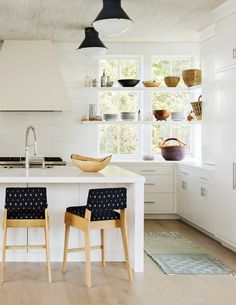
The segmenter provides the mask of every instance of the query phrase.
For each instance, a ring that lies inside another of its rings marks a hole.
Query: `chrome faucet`
[[[34,156],[36,156],[37,152],[37,142],[35,129],[32,125],[28,126],[26,130],[25,145],[25,168],[28,169],[29,169],[29,148],[33,146],[34,146]],[[34,144],[28,144],[28,139],[30,130],[32,130],[34,137]]]

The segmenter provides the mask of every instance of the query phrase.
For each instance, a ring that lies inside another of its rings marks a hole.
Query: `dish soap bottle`
[[[106,87],[107,85],[107,79],[105,71],[105,70],[104,68],[103,73],[101,77],[101,87]]]

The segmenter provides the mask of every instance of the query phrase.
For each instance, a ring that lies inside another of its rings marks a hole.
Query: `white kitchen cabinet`
[[[215,29],[216,33],[216,68],[217,70],[225,68],[233,65],[236,64],[236,36],[234,33],[234,31],[236,27],[236,12],[224,18],[217,21]]]
[[[175,205],[174,182],[174,164],[146,163],[141,162],[139,163],[118,163],[117,165],[121,167],[136,173],[140,175],[145,176],[146,179],[144,189],[144,208],[145,214],[170,214],[175,213]]]
[[[235,178],[235,168],[234,164],[236,161],[236,144],[234,132],[235,132],[236,104],[235,105],[236,97],[235,86],[236,72],[236,68],[232,68],[218,74],[218,87],[219,87],[217,99],[218,127],[218,131],[217,135],[218,139],[217,153],[216,174],[216,218],[215,227],[216,235],[227,242],[235,246],[236,246],[236,201]]]
[[[214,228],[214,187],[212,184],[214,183],[213,176],[213,172],[209,170],[201,169],[183,168],[179,166],[177,181],[177,213],[185,219],[190,221],[196,225],[209,232],[213,234]]]
[[[177,180],[177,211],[179,215],[185,218],[190,220],[192,217],[192,210],[190,201],[190,197],[189,182],[187,177],[179,176]]]

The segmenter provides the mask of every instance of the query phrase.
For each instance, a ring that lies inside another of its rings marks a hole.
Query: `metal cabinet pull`
[[[143,203],[150,204],[155,204],[157,202],[151,201],[146,201]]]
[[[153,183],[145,183],[146,186],[155,186],[155,184]]]
[[[155,172],[157,170],[140,170],[143,172]]]
[[[236,57],[236,48],[233,48],[233,59],[235,59]]]
[[[187,183],[184,181],[182,181],[182,189],[187,189]]]
[[[201,188],[201,195],[202,197],[206,197],[206,189],[202,187]]]
[[[236,163],[233,163],[233,190],[236,190]]]
[[[205,177],[203,177],[201,176],[200,179],[206,181],[209,179]]]

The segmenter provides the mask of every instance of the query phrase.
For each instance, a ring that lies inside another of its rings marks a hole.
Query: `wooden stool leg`
[[[103,229],[101,229],[101,246],[102,262],[102,267],[105,267],[105,230]]]
[[[69,240],[70,226],[66,224],[65,227],[65,233],[64,248],[63,264],[63,272],[66,272],[67,264],[67,258],[68,246]]]
[[[85,248],[86,264],[86,283],[87,287],[91,287],[91,266],[90,249],[90,230],[87,228],[85,232],[84,231],[85,237]]]
[[[129,254],[128,243],[127,227],[126,216],[126,210],[121,210],[121,216],[120,214],[121,224],[121,232],[122,236],[123,244],[125,255],[126,265],[128,273],[128,277],[129,281],[133,281],[133,276],[131,267],[130,262]]]
[[[48,275],[49,283],[53,282],[52,281],[51,275],[50,258],[49,241],[49,232],[48,215],[46,210],[45,213],[45,236],[46,252],[46,259],[48,270]]]
[[[6,249],[7,233],[7,213],[8,212],[4,211],[3,229],[3,233],[2,250],[2,257],[1,274],[1,283],[3,283],[4,273],[5,269],[5,265]]]

